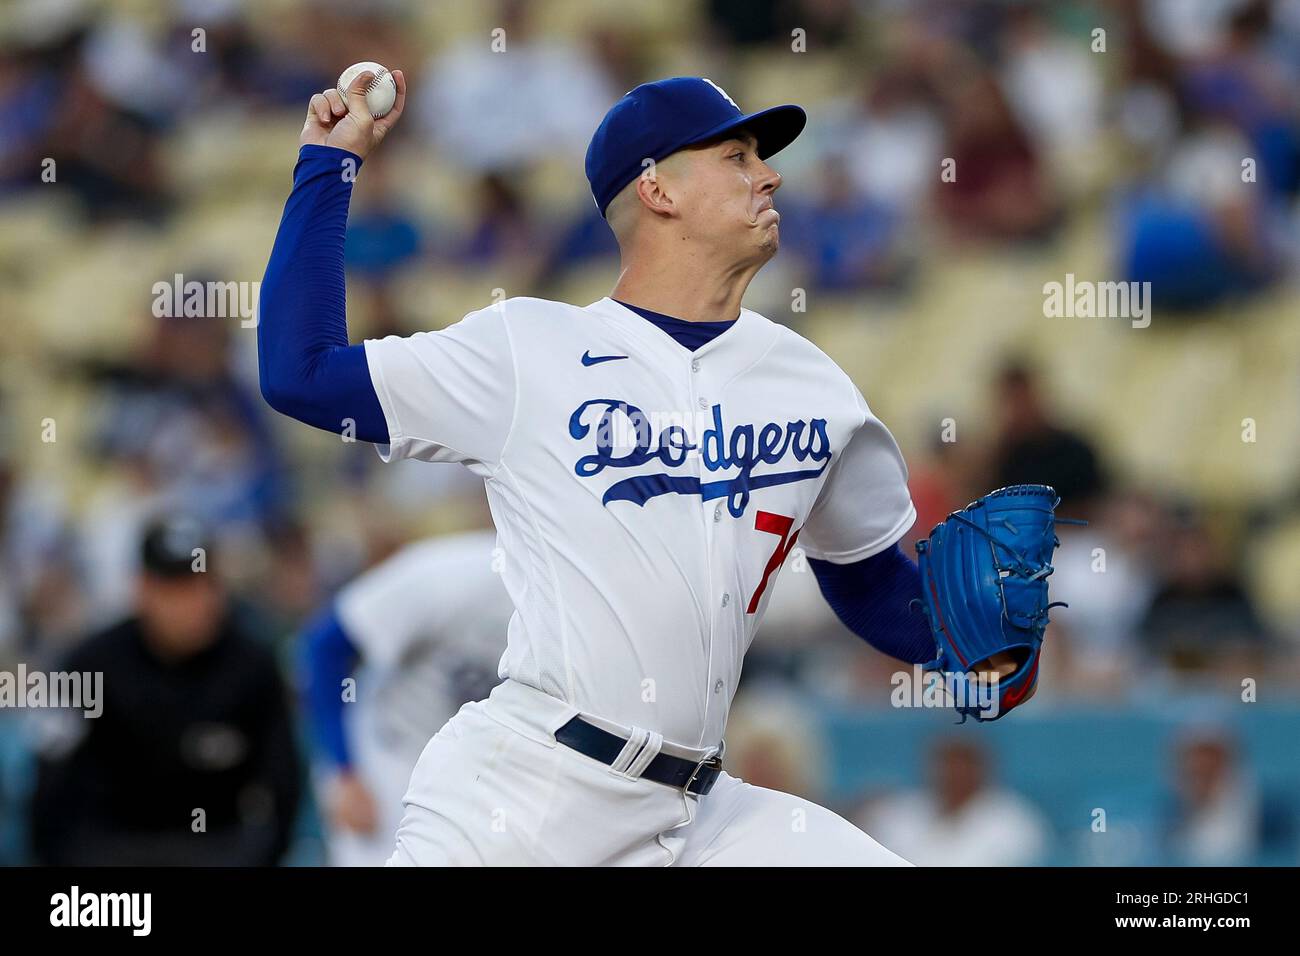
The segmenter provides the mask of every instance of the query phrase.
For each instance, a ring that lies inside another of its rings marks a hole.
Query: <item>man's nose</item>
[[[765,163],[763,163],[763,173],[759,188],[760,193],[770,193],[774,192],[781,186],[783,179],[781,175]]]

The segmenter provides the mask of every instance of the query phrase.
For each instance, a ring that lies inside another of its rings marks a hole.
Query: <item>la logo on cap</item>
[[[700,78],[712,87],[735,108],[740,112],[740,108],[738,105],[720,86],[710,79],[705,77]]]

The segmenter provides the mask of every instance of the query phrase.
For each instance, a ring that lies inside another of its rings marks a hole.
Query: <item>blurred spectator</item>
[[[926,790],[900,793],[869,807],[853,821],[883,845],[918,866],[1025,866],[1041,863],[1048,849],[1049,831],[1040,813],[1021,797],[992,781],[991,761],[983,747],[969,740],[945,737],[932,745],[928,768],[929,784]]]
[[[601,71],[606,74],[610,88],[616,91],[625,91],[633,88],[654,72],[649,51],[635,25],[620,19],[616,23],[598,24],[591,29],[588,40]]]
[[[477,180],[475,218],[469,227],[456,257],[465,264],[482,266],[501,261],[517,265],[522,261],[535,259],[540,253],[543,239],[541,224],[535,221],[516,184],[522,174],[518,172],[483,173]]]
[[[58,488],[21,480],[21,474],[7,455],[7,450],[0,447],[0,662],[23,654],[64,645],[79,629],[85,608],[84,568],[80,565],[75,545],[75,532]]]
[[[882,70],[866,79],[859,103],[853,103],[853,113],[847,120],[843,150],[856,189],[869,199],[890,206],[903,215],[914,216],[931,191],[942,154],[943,130],[937,111],[937,102],[921,72],[903,65],[886,64]]]
[[[50,154],[43,146],[58,117],[58,104],[81,37],[79,33],[70,30],[39,44],[32,44],[29,48],[0,54],[0,92],[9,106],[0,116],[0,194],[40,186],[41,161]]]
[[[1044,6],[1028,3],[1012,7],[1002,39],[1003,65],[999,78],[1017,118],[1036,143],[1048,150],[1056,160],[1068,159],[1071,153],[1090,151],[1096,144],[1102,122],[1103,90],[1098,57],[1089,50],[1088,39],[1084,36],[1066,34],[1053,29]]]
[[[315,93],[330,85],[339,71],[333,67],[332,56],[337,54],[337,38],[346,35],[361,22],[366,30],[367,49],[388,48],[389,28],[385,22],[363,8],[356,10],[350,23],[344,14],[314,3],[311,9],[281,10],[281,29],[273,33],[253,29],[244,0],[192,0],[179,5],[166,44],[170,67],[185,76],[181,83],[191,103],[224,103],[236,109],[287,107],[297,109]],[[300,28],[310,31],[310,42],[293,42],[292,18],[298,18]],[[203,52],[197,55],[193,50],[195,23],[203,28]],[[374,53],[370,54],[396,67],[400,62]]]
[[[1244,770],[1235,744],[1222,732],[1201,730],[1193,733],[1176,743],[1174,748],[1175,772],[1173,804],[1167,822],[1167,847],[1172,863],[1198,866],[1224,866],[1250,863],[1260,849],[1261,807],[1257,789]]]
[[[783,212],[782,235],[784,248],[804,260],[811,274],[809,283],[813,288],[824,291],[846,291],[859,289],[898,287],[908,278],[909,266],[900,247],[901,215],[895,208],[856,194],[842,157],[829,155],[823,161],[816,177],[817,191],[810,202],[795,201],[779,205]]]
[[[1117,243],[1124,280],[1150,283],[1152,308],[1181,311],[1208,308],[1229,297],[1240,297],[1264,288],[1276,276],[1280,251],[1269,209],[1260,202],[1261,186],[1242,181],[1242,159],[1252,151],[1249,144],[1234,127],[1193,118],[1194,126],[1174,144],[1157,181],[1135,186],[1118,194]]]
[[[977,463],[972,461],[965,444],[955,441],[944,441],[942,433],[936,435],[924,454],[910,455],[908,462],[908,486],[918,517],[903,539],[904,549],[909,555],[913,554],[916,541],[926,539],[936,524],[983,492],[974,490],[977,482],[972,479]]]
[[[1288,64],[1282,57],[1282,50],[1271,45],[1271,5],[1263,0],[1252,0],[1235,10],[1223,35],[1206,56],[1191,60],[1183,77],[1183,87],[1190,102],[1199,111],[1235,126],[1250,140],[1249,154],[1259,160],[1259,181],[1273,194],[1293,195],[1300,184],[1300,118],[1293,90],[1298,79],[1297,64]]]
[[[86,216],[95,221],[117,217],[156,222],[173,207],[161,166],[161,130],[149,119],[133,108],[120,106],[110,101],[84,67],[75,67],[66,78],[64,88],[60,91],[57,112],[41,149],[56,162],[57,182],[76,195]],[[104,143],[113,143],[113,149],[102,148]],[[31,181],[40,182],[34,174]]]
[[[249,609],[249,622],[255,621],[259,632],[275,635],[291,635],[316,607],[321,598],[322,585],[319,568],[312,552],[308,529],[297,519],[286,517],[266,527],[263,536],[252,544],[262,562],[257,581],[243,581],[257,605]]]
[[[348,217],[345,251],[346,263],[349,273],[371,283],[382,283],[405,265],[417,259],[425,243],[422,225],[394,186],[387,159],[390,154],[379,151],[367,158],[365,166],[366,189],[358,192]]]
[[[952,161],[950,178],[939,178],[935,187],[937,207],[954,236],[959,239],[1002,241],[1044,240],[1060,221],[1060,207],[1033,143],[1014,116],[1004,94],[993,77],[982,71],[964,70],[944,83],[946,140],[942,155]]]
[[[567,269],[604,258],[616,263],[620,254],[613,232],[594,204],[583,204],[582,211],[560,230],[558,238],[547,250],[547,258],[540,272],[539,279],[544,282],[550,282],[560,277]]]
[[[1161,551],[1164,563],[1158,570],[1161,580],[1141,622],[1142,639],[1148,650],[1179,670],[1203,669],[1226,659],[1227,655],[1261,649],[1267,642],[1267,635],[1252,601],[1241,580],[1239,564],[1231,561],[1225,549],[1212,537],[1202,517],[1192,512],[1176,515]]]
[[[586,144],[608,107],[623,92],[612,88],[597,58],[587,49],[564,38],[536,35],[532,27],[528,5],[524,0],[501,0],[493,29],[502,31],[495,37],[478,35],[459,41],[429,62],[422,99],[414,101],[421,119],[438,147],[443,160],[473,171],[495,171],[559,156],[580,163]]]
[[[1202,6],[1162,2],[1146,4],[1146,16],[1133,21],[1134,38],[1151,56],[1130,55],[1128,71],[1142,82],[1129,84],[1121,99],[1121,129],[1145,153],[1150,168],[1117,191],[1116,243],[1121,270],[1129,281],[1151,282],[1152,305],[1175,313],[1203,309],[1263,290],[1277,278],[1291,238],[1284,199],[1300,186],[1300,118],[1294,104],[1295,68],[1269,44],[1269,6],[1256,1]]]
[[[275,516],[288,500],[265,404],[233,366],[232,328],[238,328],[239,317],[185,316],[180,303],[171,303],[171,315],[156,319],[150,336],[127,362],[94,359],[81,362],[75,369],[100,392],[96,432],[97,453],[112,460],[136,462],[167,505],[215,522],[254,522]],[[207,284],[205,277],[187,276],[186,280]]]
[[[1155,587],[1151,556],[1166,547],[1158,520],[1159,504],[1130,489],[1103,502],[1087,527],[1063,529],[1062,546],[1053,556],[1054,571],[1050,582],[1052,598],[1069,604],[1069,608],[1054,614],[1048,638],[1050,660],[1066,659],[1065,680],[1075,693],[1102,694],[1113,693],[1130,687],[1139,677],[1139,629]]]
[[[1119,5],[1120,10],[1125,12],[1150,36],[1156,39],[1164,51],[1177,58],[1191,58],[1207,54],[1224,35],[1232,19],[1256,4],[1249,0],[1209,0],[1205,2],[1188,4],[1179,0],[1144,0],[1140,3]]]
[[[73,651],[62,665],[63,671],[102,673],[102,712],[95,719],[70,710],[44,711],[37,784],[32,804],[33,847],[40,862],[58,865],[272,865],[286,849],[299,798],[300,767],[284,684],[270,650],[236,624],[215,568],[209,540],[193,520],[171,519],[152,525],[144,537],[134,616],[94,636]],[[205,555],[206,570],[195,572],[197,554]]]
[[[1106,487],[1098,454],[1087,438],[1057,422],[1039,385],[1036,374],[1028,365],[1014,361],[1003,367],[996,380],[995,397],[996,434],[992,452],[992,486],[997,487],[1026,483],[1042,483],[1054,487],[1062,499],[1062,514],[1077,518]]]

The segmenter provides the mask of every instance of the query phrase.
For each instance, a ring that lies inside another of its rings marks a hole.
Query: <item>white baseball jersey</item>
[[[330,828],[329,856],[338,865],[381,865],[392,852],[394,835],[402,814],[402,798],[412,770],[429,739],[467,701],[485,698],[495,683],[507,626],[513,607],[494,566],[496,535],[490,531],[445,536],[412,543],[341,588],[335,603],[342,626],[359,651],[356,703],[344,708],[345,729],[355,772],[373,793],[379,824],[371,835]]]
[[[407,772],[427,741],[465,701],[486,697],[494,684],[512,606],[494,566],[495,532],[482,531],[429,539],[411,544],[341,588],[335,603],[342,626],[359,651],[362,666],[357,676],[357,709],[346,708],[352,742],[398,754],[407,760]]]
[[[848,376],[823,352],[792,331],[746,309],[728,330],[693,352],[609,297],[585,307],[517,297],[473,313],[443,331],[365,341],[368,365],[391,435],[380,456],[463,463],[483,479],[504,556],[503,582],[515,606],[500,672],[601,719],[662,734],[665,740],[690,747],[718,746],[748,646],[786,555],[797,542],[809,556],[842,563],[863,559],[894,544],[915,519],[898,446]]]

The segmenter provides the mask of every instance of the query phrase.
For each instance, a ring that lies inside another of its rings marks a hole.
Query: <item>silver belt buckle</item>
[[[691,786],[700,773],[703,768],[707,766],[713,769],[721,769],[722,765],[723,756],[725,752],[725,739],[721,744],[717,752],[705,758],[697,763],[692,773],[685,783],[682,788],[684,793],[689,793]]]

